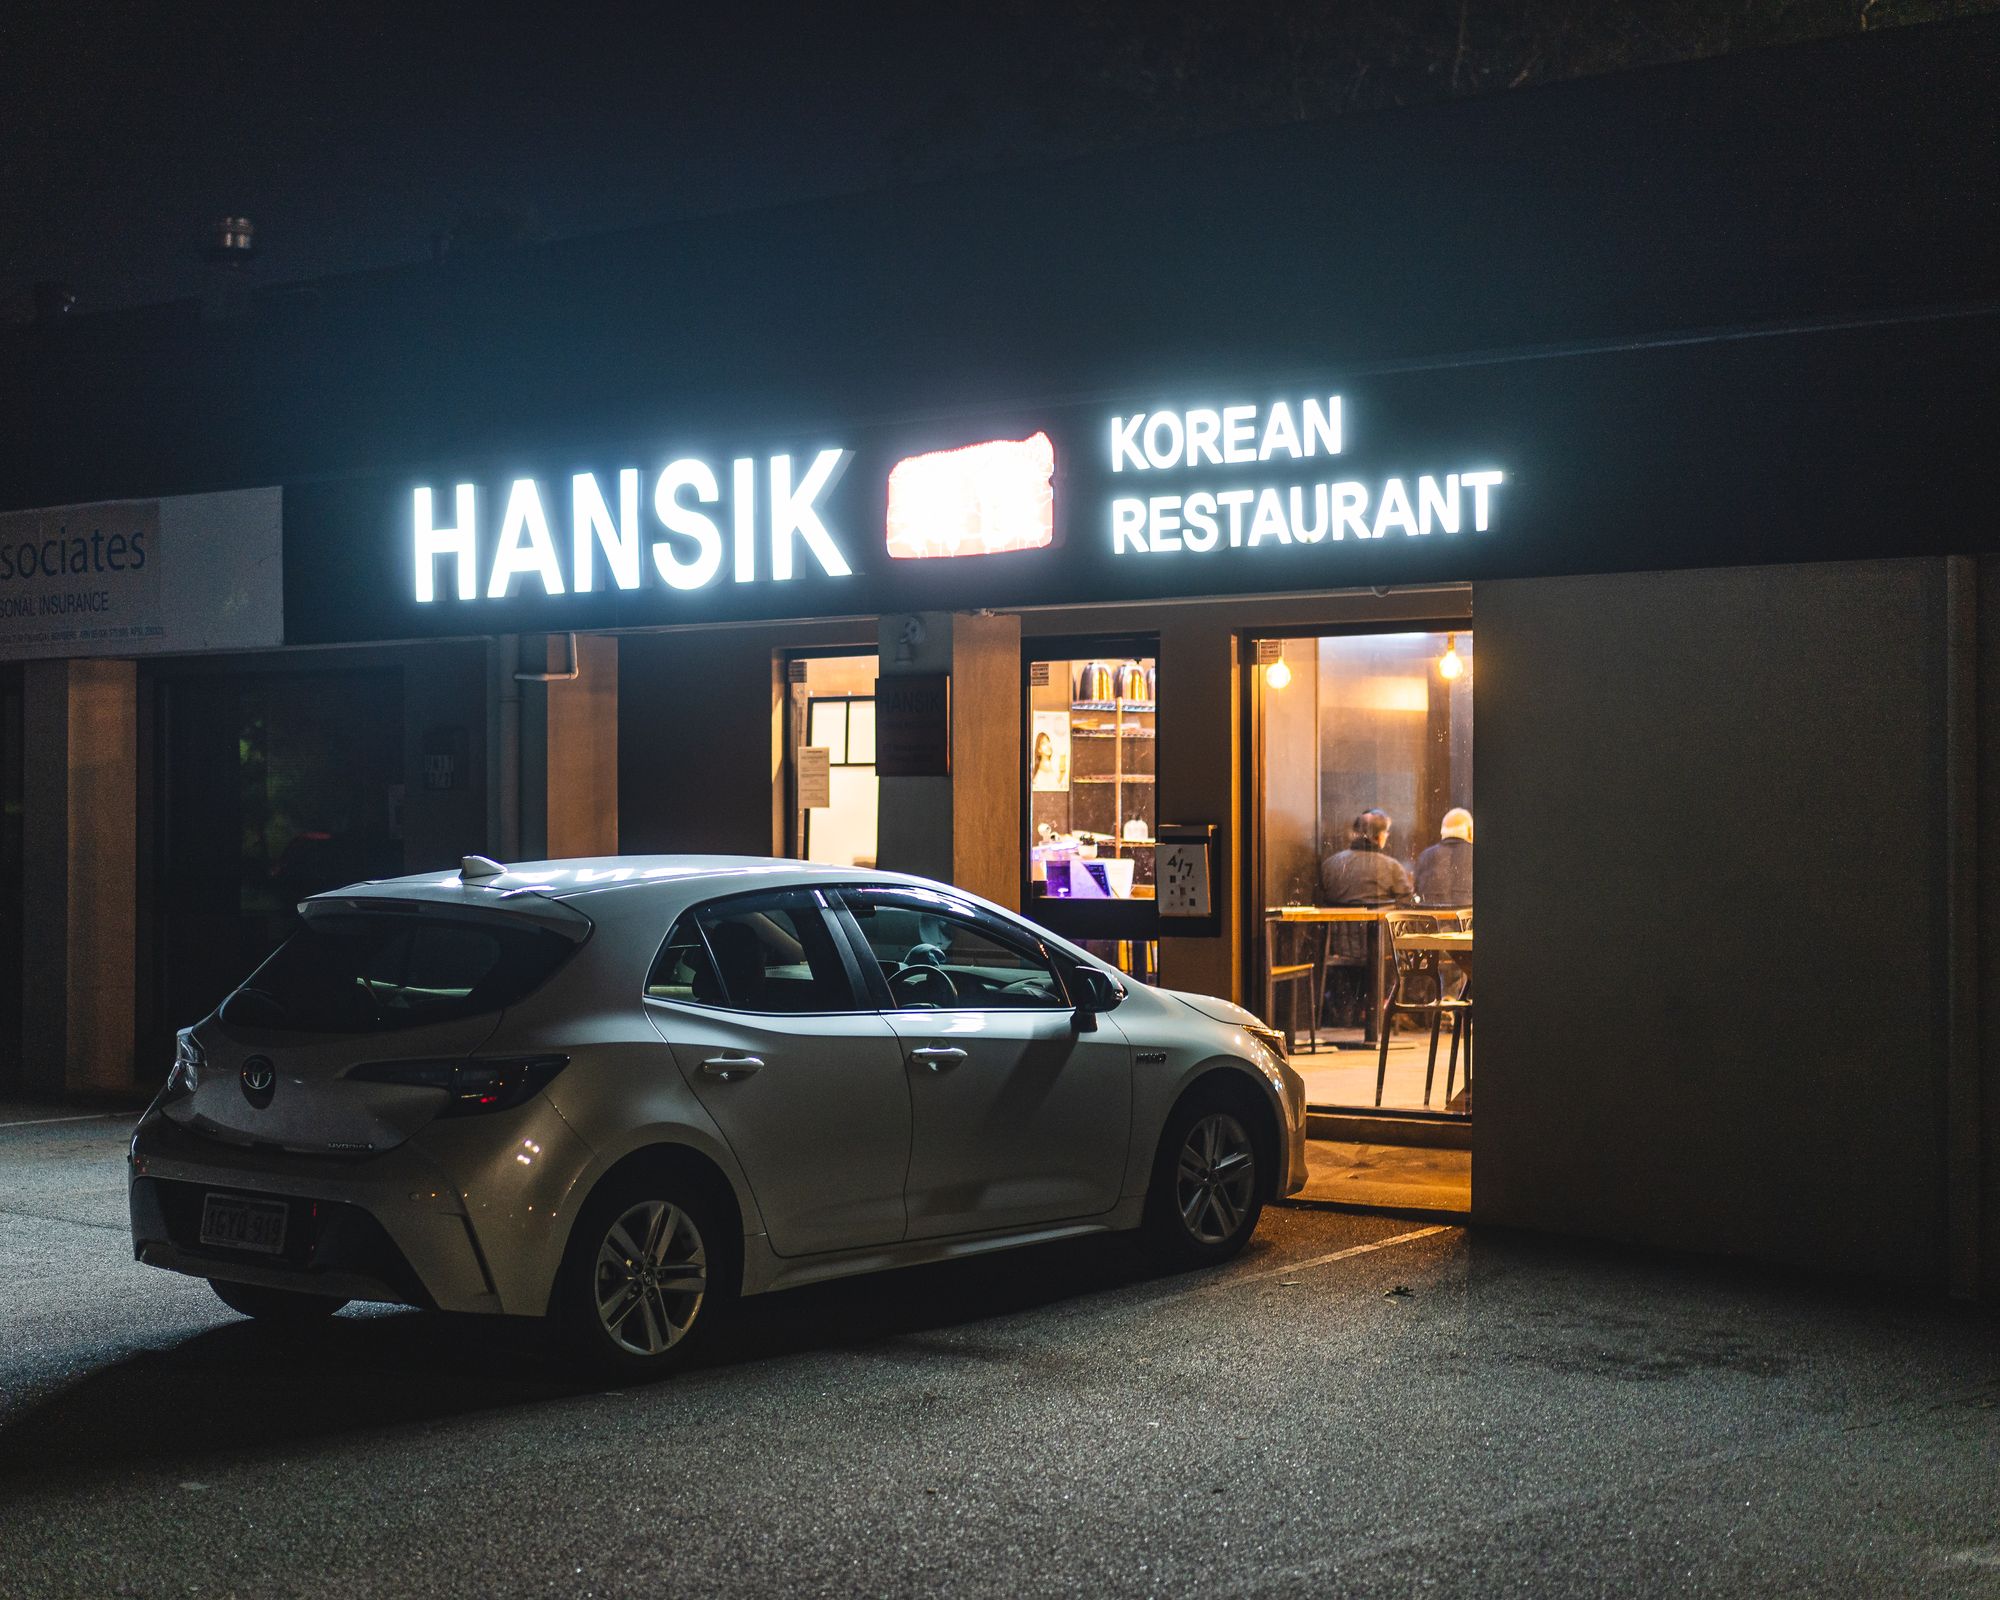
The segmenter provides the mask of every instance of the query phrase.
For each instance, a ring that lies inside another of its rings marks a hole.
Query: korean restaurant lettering
[[[1109,466],[1114,476],[1167,476],[1174,485],[1169,492],[1114,495],[1109,504],[1109,530],[1114,554],[1139,556],[1384,539],[1395,533],[1414,538],[1490,531],[1502,471],[1480,463],[1458,471],[1397,475],[1374,479],[1339,476],[1332,464],[1345,450],[1343,403],[1338,395],[1290,401],[1140,412],[1109,419]],[[1323,458],[1330,466],[1327,474],[1299,473]]]

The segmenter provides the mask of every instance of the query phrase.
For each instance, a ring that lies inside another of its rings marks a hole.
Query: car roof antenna
[[[468,855],[462,858],[459,875],[462,882],[470,884],[483,882],[504,875],[507,869],[499,863],[480,855]]]

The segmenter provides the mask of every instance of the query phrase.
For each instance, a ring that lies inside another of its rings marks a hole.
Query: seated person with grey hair
[[[1353,820],[1348,846],[1324,859],[1321,866],[1322,903],[1333,905],[1372,905],[1408,902],[1416,891],[1407,867],[1385,850],[1393,819],[1380,809],[1371,809]]]
[[[1470,811],[1455,806],[1444,814],[1441,825],[1439,842],[1426,849],[1418,858],[1415,871],[1415,888],[1421,905],[1451,908],[1472,906],[1473,840],[1473,823]]]

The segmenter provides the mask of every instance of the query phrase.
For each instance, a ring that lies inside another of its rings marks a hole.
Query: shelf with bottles
[[[1120,712],[1141,715],[1151,715],[1157,710],[1156,701],[1112,700],[1071,700],[1071,711]]]
[[[1140,725],[1122,726],[1108,726],[1073,723],[1071,733],[1073,738],[1084,739],[1106,739],[1119,738],[1148,740],[1156,738],[1156,729]]]

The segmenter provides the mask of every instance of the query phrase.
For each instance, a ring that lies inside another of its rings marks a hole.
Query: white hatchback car
[[[131,1141],[131,1220],[138,1260],[205,1278],[234,1309],[269,1320],[311,1320],[355,1299],[550,1319],[577,1357],[614,1376],[665,1372],[697,1347],[735,1297],[841,1276],[1107,1230],[1146,1228],[1180,1262],[1218,1262],[1243,1246],[1265,1201],[1303,1185],[1304,1088],[1274,1032],[1231,1002],[1126,984],[1116,970],[1014,915],[955,889],[907,876],[744,857],[627,857],[500,866],[471,857],[460,872],[367,883],[305,901],[302,927],[210,1016],[181,1034],[173,1073]]]

